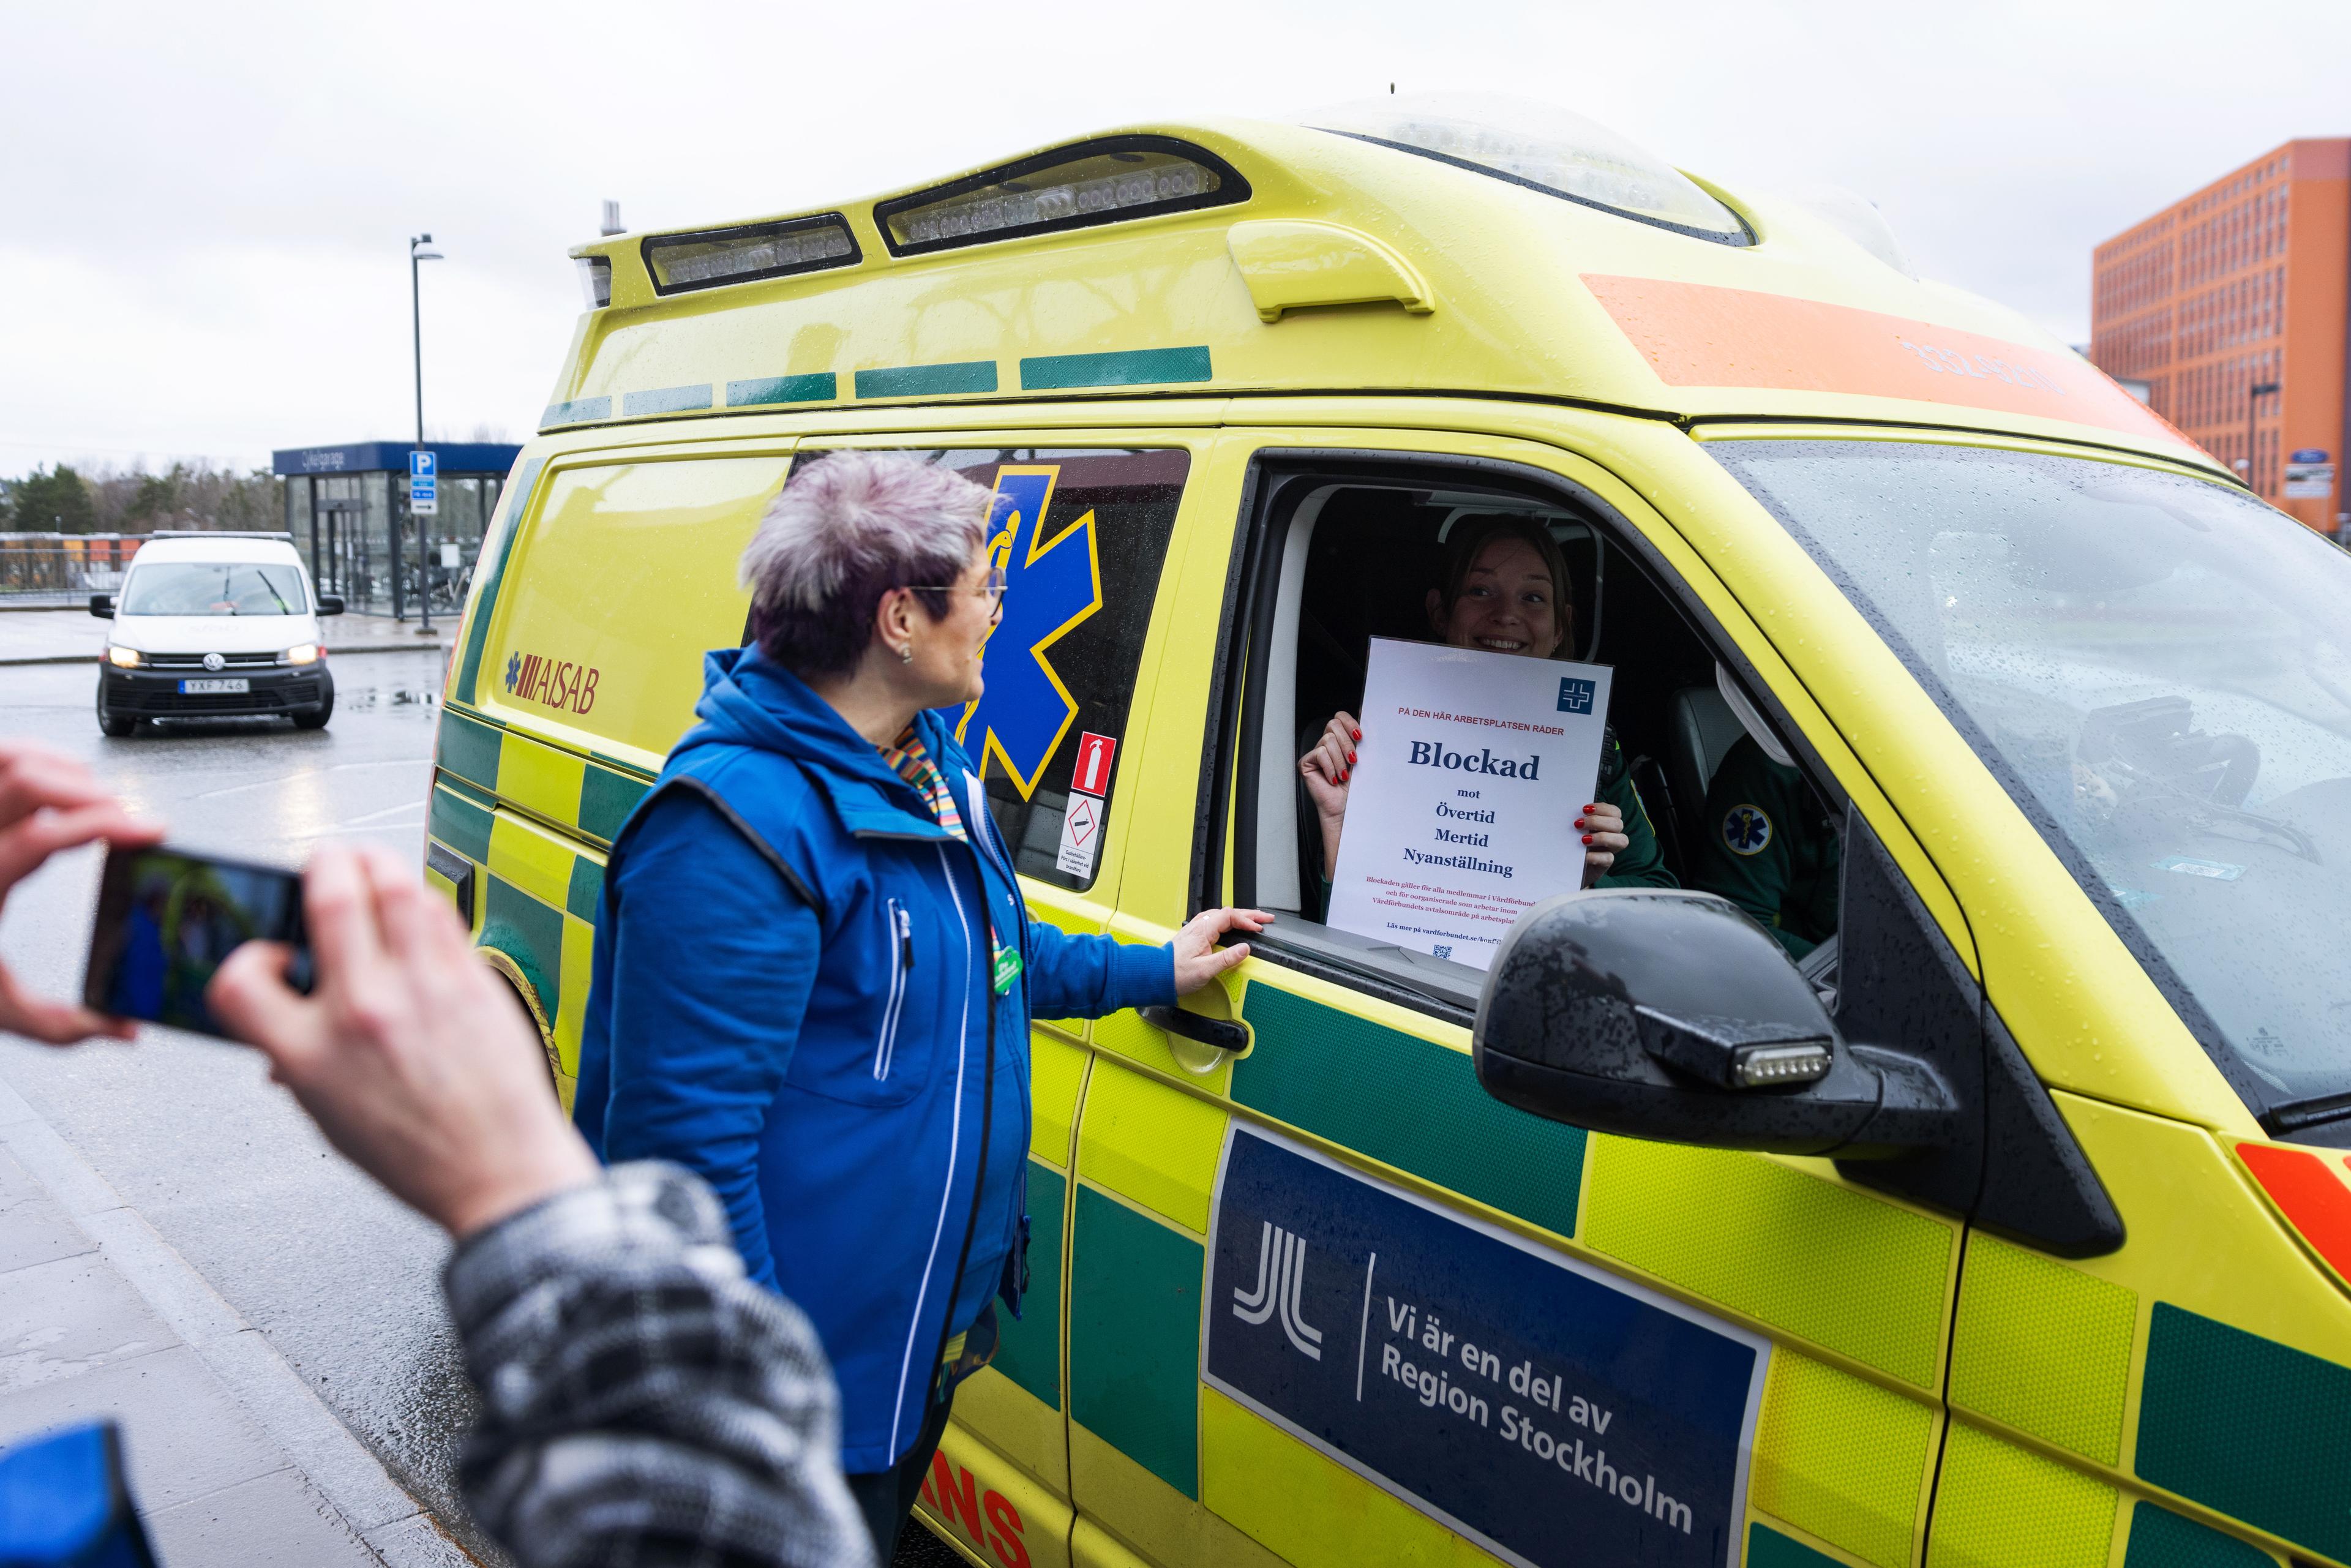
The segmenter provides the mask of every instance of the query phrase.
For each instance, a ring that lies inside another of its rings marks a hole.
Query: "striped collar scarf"
[[[910,724],[893,744],[876,747],[885,763],[924,798],[940,826],[960,840],[967,836],[952,790]]]

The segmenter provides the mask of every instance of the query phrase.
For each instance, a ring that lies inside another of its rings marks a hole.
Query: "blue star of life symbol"
[[[1089,511],[1049,539],[1044,524],[1059,473],[1059,465],[1006,465],[997,473],[993,517],[997,530],[989,544],[991,561],[1008,574],[1002,617],[982,653],[983,695],[967,707],[956,733],[986,775],[992,760],[1010,778],[1024,800],[1031,796],[1076,715],[1079,706],[1046,654],[1050,646],[1102,607],[1094,513]]]
[[[1724,819],[1722,831],[1725,843],[1733,852],[1745,856],[1760,852],[1769,842],[1773,828],[1769,815],[1751,804],[1741,804],[1732,808]]]
[[[510,653],[505,671],[505,687],[510,693],[514,691],[519,677],[522,662],[522,657],[518,652]]]

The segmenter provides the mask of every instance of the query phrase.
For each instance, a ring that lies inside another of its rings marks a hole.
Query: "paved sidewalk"
[[[19,664],[94,663],[104,646],[108,622],[90,616],[86,608],[77,611],[26,609],[0,610],[0,666]],[[321,638],[329,654],[444,648],[452,630],[452,622],[437,616],[431,637],[419,634],[414,622],[366,614],[347,614],[320,619]]]
[[[0,1082],[0,1446],[59,1425],[110,1415],[121,1423],[132,1488],[162,1568],[463,1568],[476,1562],[448,1540],[260,1333],[223,1300],[14,1089]]]

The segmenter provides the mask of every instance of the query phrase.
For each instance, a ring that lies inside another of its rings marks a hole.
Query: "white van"
[[[344,612],[340,597],[318,594],[287,535],[207,532],[157,535],[137,551],[119,594],[93,594],[89,612],[115,622],[101,658],[96,706],[99,726],[110,737],[128,736],[141,719],[283,714],[305,730],[325,727],[333,711],[334,691],[317,618]]]

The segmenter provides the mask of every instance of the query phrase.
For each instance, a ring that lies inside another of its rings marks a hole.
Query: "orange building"
[[[2148,382],[2152,407],[2215,456],[2237,467],[2265,499],[2329,535],[2351,531],[2351,502],[2345,499],[2346,448],[2351,446],[2351,139],[2304,140],[2284,143],[2098,246],[2095,253],[2092,360],[2110,375]],[[2269,382],[2283,390],[2254,400],[2252,388]]]

